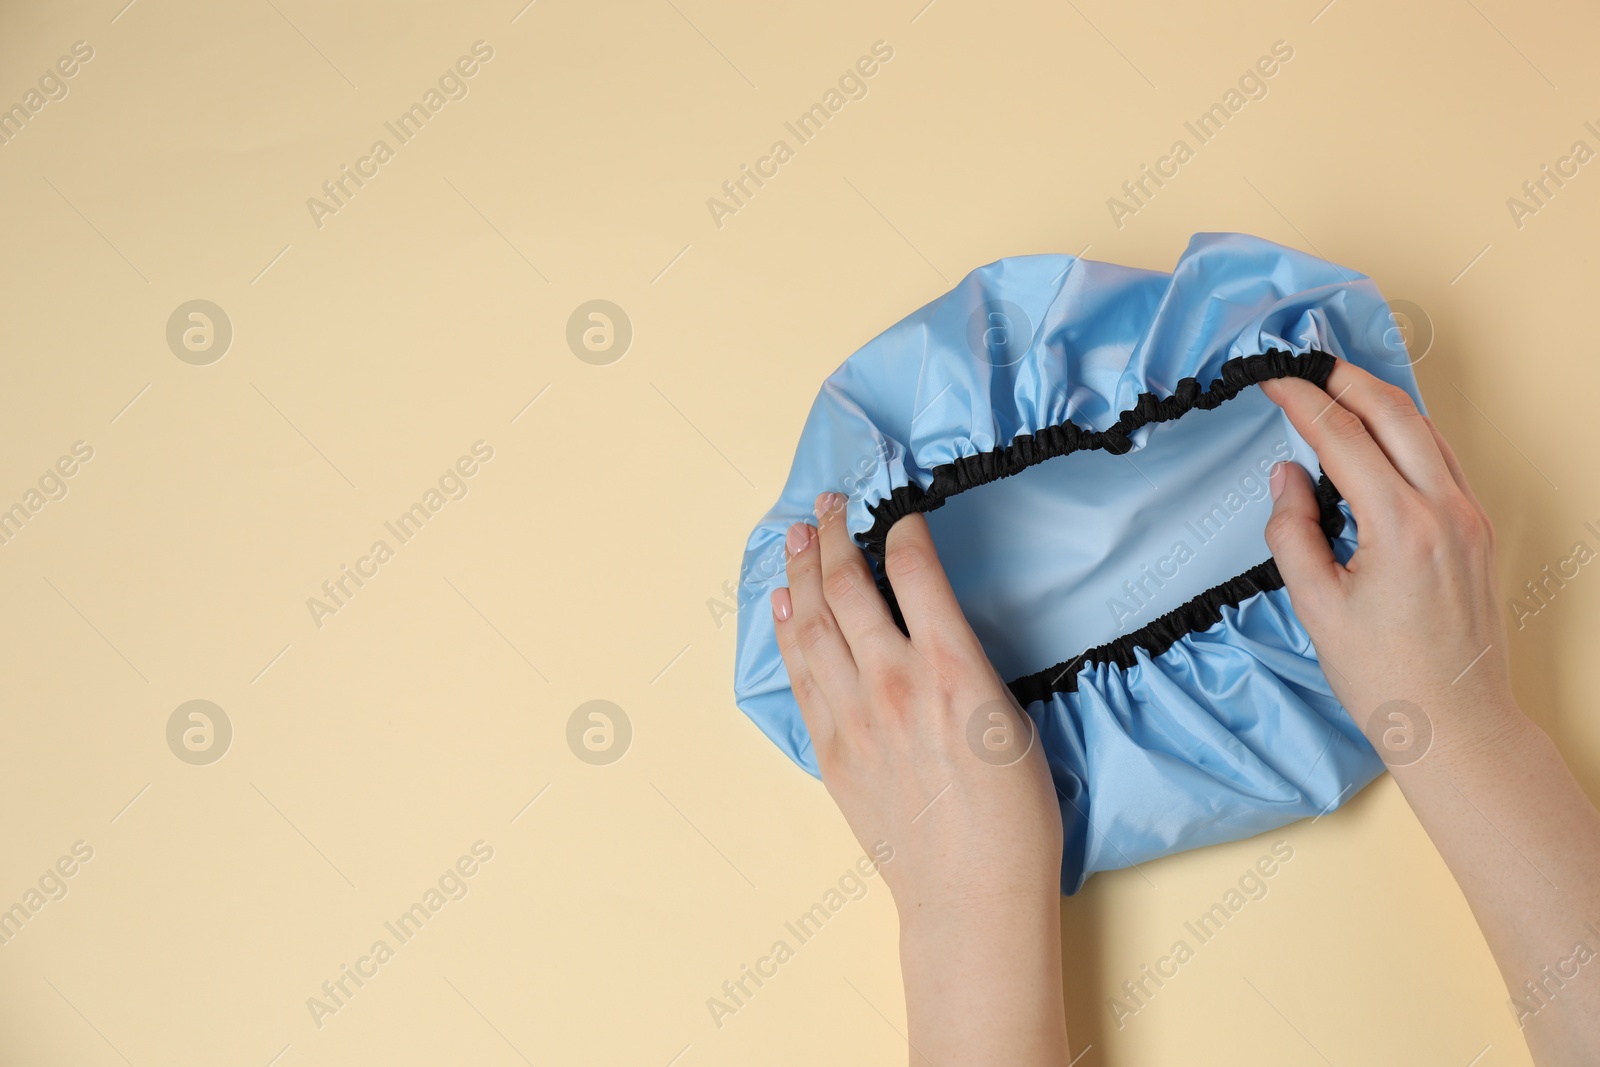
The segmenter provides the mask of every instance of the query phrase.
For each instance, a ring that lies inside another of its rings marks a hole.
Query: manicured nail
[[[839,509],[844,505],[845,499],[842,494],[829,491],[818,496],[814,505],[814,512],[820,523],[827,515]]]
[[[781,587],[774,590],[771,596],[771,605],[775,618],[780,621],[787,621],[792,614],[792,604],[789,591],[786,587]]]
[[[790,555],[797,555],[809,545],[812,534],[812,528],[804,523],[796,523],[789,528],[786,535],[786,546]]]
[[[1280,461],[1274,465],[1269,474],[1269,486],[1271,495],[1274,500],[1278,499],[1285,483],[1286,471],[1285,464]]]

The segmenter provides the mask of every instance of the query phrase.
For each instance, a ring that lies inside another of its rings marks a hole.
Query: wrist
[[[899,955],[906,986],[908,1035],[913,1046],[944,1051],[941,1062],[1019,1065],[1063,1064],[1069,1059],[1063,1005],[1059,893],[1053,890],[1047,894],[970,901],[960,906],[934,904],[903,910]]]
[[[1433,768],[1455,777],[1487,768],[1502,771],[1531,755],[1547,739],[1537,725],[1527,718],[1510,694],[1500,697],[1481,699],[1464,699],[1452,704],[1422,711],[1420,728],[1428,731],[1427,750],[1414,758],[1392,759],[1393,749],[1387,746],[1381,729],[1374,729],[1369,738],[1397,778],[1404,779]]]
[[[916,872],[930,877],[898,878],[889,885],[903,929],[946,929],[986,921],[997,921],[1004,915],[1031,917],[1054,916],[1059,922],[1059,851],[999,870],[993,862],[970,864],[970,870],[944,863],[934,870]]]
[[[900,943],[903,956],[930,947],[939,952],[987,955],[991,953],[1014,959],[1020,954],[1060,960],[1060,891],[1052,887],[1046,892],[1014,893],[932,901],[896,902],[900,917]]]

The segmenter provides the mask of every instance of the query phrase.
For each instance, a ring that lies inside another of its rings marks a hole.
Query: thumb
[[[1335,558],[1330,544],[1320,525],[1320,509],[1307,473],[1297,462],[1278,463],[1271,472],[1270,483],[1274,500],[1273,512],[1266,526],[1265,537],[1297,611],[1312,603],[1326,601],[1337,591],[1340,567]]]

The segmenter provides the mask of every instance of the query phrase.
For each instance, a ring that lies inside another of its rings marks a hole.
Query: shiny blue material
[[[1208,388],[1225,360],[1269,351],[1328,351],[1420,396],[1395,319],[1370,278],[1245,234],[1197,234],[1170,274],[1056,255],[1022,256],[990,264],[869,342],[827,379],[809,414],[783,495],[749,537],[741,574],[735,690],[740,708],[797,763],[816,775],[816,761],[775,641],[768,595],[785,579],[783,541],[789,523],[811,519],[812,500],[825,489],[848,494],[847,527],[857,536],[873,525],[869,508],[903,484],[930,485],[934,468],[1066,421],[1103,431],[1146,392],[1168,397],[1185,376]],[[1339,806],[1380,772],[1383,764],[1332,694],[1286,592],[1276,589],[1223,609],[1223,621],[1127,668],[1095,662],[1080,665],[1076,689],[1030,705],[1058,792],[1066,833],[1062,888],[1073,893],[1088,874],[1140,863],[1176,851],[1247,837]],[[1262,532],[1270,509],[1265,475],[1274,461],[1291,459],[1318,474],[1315,454],[1257,387],[1219,406],[1136,431],[1128,456],[1093,450],[1060,456],[952,497],[927,520],[959,600],[995,666],[1007,680],[1040,671],[1130,631],[1270,557]],[[1355,527],[1348,521],[1334,548],[1342,560],[1355,550]]]

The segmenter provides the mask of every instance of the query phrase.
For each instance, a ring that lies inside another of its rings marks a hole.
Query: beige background
[[[1507,596],[1600,521],[1591,322],[1600,180],[1587,166],[1519,229],[1505,202],[1600,121],[1592,10],[1491,0],[1184,5],[907,3],[768,5],[700,1],[437,3],[6,3],[0,23],[0,103],[10,106],[80,39],[95,55],[1,152],[0,508],[18,503],[78,440],[94,455],[0,552],[0,646],[4,651],[0,908],[14,905],[79,840],[94,854],[0,951],[0,1062],[7,1064],[731,1064],[893,1063],[905,1059],[894,909],[877,879],[719,1030],[705,1004],[835,883],[859,852],[826,795],[746,722],[731,700],[734,625],[717,619],[748,531],[779,491],[804,414],[825,374],[869,337],[986,261],[1053,250],[1166,270],[1196,230],[1250,231],[1363,270],[1429,316],[1437,339],[1418,369],[1425,393],[1499,526]],[[1335,814],[1257,839],[1098,877],[1063,906],[1072,1032],[1079,1064],[1527,1064],[1495,969],[1458,892],[1388,778]],[[1600,580],[1587,569],[1511,639],[1518,694],[1600,796],[1595,609]],[[1295,855],[1254,901],[1119,1030],[1107,1003],[1280,837]],[[1120,230],[1105,203],[1281,39],[1295,58]],[[467,87],[319,229],[305,204],[480,39],[495,50]],[[720,230],[705,204],[880,39],[895,57]],[[494,459],[320,629],[305,604],[480,439]],[[305,1004],[480,839],[494,858],[319,1029]],[[609,767],[583,764],[565,743],[567,717],[589,699],[613,700],[632,721],[632,747]],[[174,308],[200,297],[223,307],[235,332],[225,358],[203,367],[178,360],[164,338]],[[625,308],[635,336],[621,361],[595,367],[567,349],[567,317],[592,298]],[[167,719],[192,698],[223,707],[235,733],[222,760],[193,767],[167,748]]]

